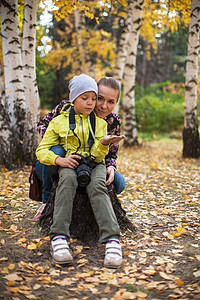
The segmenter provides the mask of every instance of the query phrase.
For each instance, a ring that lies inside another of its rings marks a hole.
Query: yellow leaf
[[[78,263],[81,264],[79,263],[83,264],[87,264],[88,262],[88,260],[86,259],[80,259],[76,262]]]
[[[24,237],[20,239],[19,238],[18,242],[22,242],[22,243],[26,242],[26,238]]]
[[[49,277],[40,277],[37,279],[43,283],[47,283],[51,282],[51,278]]]
[[[26,298],[31,299],[38,299],[35,295],[31,294],[30,295],[26,295]]]
[[[4,267],[6,268],[2,268],[4,269],[0,272],[4,274],[9,274],[9,272],[8,268]]]
[[[8,216],[5,214],[3,214],[3,218],[6,220],[8,220]]]
[[[135,293],[136,296],[140,298],[146,298],[147,296],[147,294],[142,292],[139,292]]]
[[[6,284],[10,286],[15,286],[16,285],[16,281],[12,280],[9,281],[8,280]]]
[[[47,236],[43,238],[43,240],[50,241],[50,237],[48,236]]]
[[[184,282],[179,279],[177,279],[177,283],[178,285],[182,285]]]
[[[1,221],[0,222],[0,226],[4,228],[5,227],[5,223]]]
[[[195,255],[196,258],[199,262],[200,260],[200,255]]]
[[[89,277],[93,274],[92,270],[91,272],[83,273],[78,273],[77,272],[76,277],[81,278]]]
[[[21,285],[19,286],[20,290],[30,290],[31,288],[27,286],[23,285]]]
[[[182,227],[178,227],[177,229],[177,233],[175,233],[175,236],[179,236],[185,232],[187,232],[185,231],[187,230]]]
[[[17,287],[12,287],[14,288],[9,288],[9,292],[10,291],[14,293],[18,293],[19,292],[19,288]]]
[[[27,248],[30,250],[35,250],[37,247],[35,243],[30,243],[32,244],[29,244]]]
[[[15,264],[11,264],[13,263],[9,264],[8,268],[9,270],[13,270],[15,268]]]
[[[41,247],[42,243],[43,242],[39,242],[37,243],[36,244],[36,248],[37,248]]]

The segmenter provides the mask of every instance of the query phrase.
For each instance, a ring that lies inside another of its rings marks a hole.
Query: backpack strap
[[[78,140],[79,144],[78,148],[77,148],[76,152],[78,152],[78,150],[79,150],[81,146],[81,142],[79,137],[77,135],[74,130],[75,130],[76,126],[75,119],[75,112],[73,107],[72,107],[70,112],[69,115],[69,129],[72,130],[73,133]]]
[[[90,123],[91,127],[89,133],[88,143],[89,147],[89,152],[90,152],[92,147],[94,143],[95,137],[95,132],[96,122],[96,118],[94,113],[93,110],[90,114],[89,119],[90,117]],[[91,131],[92,129],[92,133]]]
[[[96,118],[94,112],[92,111],[89,116],[89,128],[90,126],[88,141],[89,148],[89,152],[90,152],[93,145],[94,144],[95,136]],[[81,146],[81,142],[79,138],[75,132],[76,125],[75,120],[75,112],[73,106],[69,114],[69,129],[72,130],[72,131],[76,138],[77,137],[79,144],[78,148],[77,149],[76,151],[77,153]]]

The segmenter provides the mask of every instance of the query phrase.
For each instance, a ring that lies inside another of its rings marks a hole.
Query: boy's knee
[[[60,181],[64,184],[66,184],[66,186],[74,186],[76,189],[78,185],[77,178],[76,174],[74,170],[70,170],[66,168],[65,168],[61,170],[59,176],[59,181]]]
[[[102,179],[99,180],[97,179],[93,180],[89,183],[89,184],[87,188],[88,189],[92,192],[94,193],[99,192],[106,192],[107,190],[105,183],[106,182]]]

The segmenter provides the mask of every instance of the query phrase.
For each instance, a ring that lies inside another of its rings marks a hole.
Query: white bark
[[[128,42],[130,35],[131,28],[133,19],[134,5],[135,0],[131,0],[129,6],[127,16],[125,20],[124,21],[124,25],[120,39],[119,45],[118,47],[116,59],[115,63],[114,78],[120,82],[120,85],[123,77],[124,71],[127,55],[128,46]],[[114,112],[118,113],[119,109],[119,101],[118,101],[114,109]]]
[[[200,0],[191,0],[191,10],[189,30],[188,45],[187,61],[186,65],[185,100],[184,127],[183,132],[183,157],[191,157],[195,158],[200,157],[200,146],[198,126],[197,109],[197,97],[198,63],[199,46],[200,38],[200,32],[199,34],[200,26]]]
[[[35,150],[38,144],[38,138],[37,127],[36,125],[39,119],[40,113],[40,103],[37,85],[36,76],[35,59],[36,37],[36,27],[37,5],[37,0],[25,0],[24,13],[23,27],[22,44],[22,58],[23,66],[24,86],[26,103],[27,109],[26,113],[27,115],[26,120],[27,118],[26,127],[27,127],[26,134],[24,138],[24,147],[29,154],[34,150]]]
[[[5,88],[4,84],[2,68],[0,63],[0,112],[1,110],[0,117],[0,138],[1,142],[0,149],[1,152],[6,150],[8,146],[7,138],[9,137],[10,133],[8,125],[9,123],[8,110],[8,106],[6,105],[5,96]],[[8,119],[6,123],[5,121],[5,118]],[[1,4],[0,7],[1,9]],[[6,142],[6,146],[5,144]]]
[[[128,42],[130,34],[132,22],[133,20],[134,4],[135,0],[131,0],[129,6],[127,16],[125,20],[124,19],[124,24],[121,35],[119,45],[117,50],[117,54],[116,58],[114,74],[114,78],[120,82],[121,82],[123,76],[126,59],[127,56]]]
[[[21,55],[21,50],[19,37],[18,18],[18,0],[8,0],[5,2],[1,3],[1,32],[4,70],[5,86],[5,97],[2,101],[1,120],[5,120],[0,129],[1,144],[0,147],[0,156],[1,160],[5,165],[12,166],[18,163],[23,154],[22,147],[24,131],[26,105],[25,101],[24,92],[23,75]]]
[[[18,18],[18,0],[7,0],[7,5],[10,7],[4,7],[4,9],[1,9],[1,27],[2,41],[3,59],[4,65],[5,87],[5,92],[6,100],[8,104],[8,110],[12,126],[17,126],[24,122],[22,119],[26,105],[25,104],[24,90],[23,77],[22,62],[21,57],[21,49],[19,37]]]
[[[78,73],[85,73],[94,78],[95,80],[95,67],[92,61],[92,58],[89,52],[88,47],[87,37],[85,36],[84,31],[86,30],[85,21],[85,15],[84,11],[80,11],[79,9],[74,12],[75,26],[75,30],[77,34],[78,58],[79,57],[77,64],[77,69]]]
[[[39,101],[36,82],[35,69],[35,44],[36,16],[37,0],[26,1],[24,15],[25,18],[22,38],[23,42],[23,54],[24,68],[22,61],[22,52],[19,35],[18,12],[18,0],[6,0],[0,2],[1,24],[1,32],[3,56],[3,61],[5,84],[5,97],[1,97],[0,135],[1,140],[0,149],[0,159],[4,164],[10,168],[22,165],[24,162],[31,163],[31,159],[33,159],[38,141],[38,135],[36,131],[36,126],[39,114]]]
[[[196,127],[195,120],[197,120],[197,90],[198,68],[198,61],[199,45],[200,39],[199,41],[200,19],[200,0],[191,0],[191,13],[189,30],[188,47],[187,59],[186,68],[186,72],[185,95],[185,108],[184,123],[184,127],[188,128],[192,128]]]
[[[76,70],[78,74],[81,73],[83,73],[83,70],[85,69],[84,62],[85,64],[84,59],[83,42],[81,36],[81,31],[85,29],[84,23],[85,23],[84,17],[85,19],[84,12],[81,12],[78,8],[74,13],[74,22],[76,35],[77,45],[77,56],[78,58],[76,64]]]
[[[135,0],[134,3],[133,13],[133,17],[130,35],[128,45],[127,56],[124,73],[124,82],[123,101],[124,133],[126,137],[124,144],[126,146],[132,146],[138,144],[138,136],[136,123],[135,112],[135,88],[136,66],[136,62],[137,48],[139,37],[139,33],[141,24],[141,20],[143,7],[143,0]]]

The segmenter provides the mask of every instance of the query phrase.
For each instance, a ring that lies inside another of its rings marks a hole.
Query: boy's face
[[[90,91],[82,94],[74,100],[74,108],[75,114],[83,114],[87,115],[91,113],[93,111],[96,104],[97,97],[95,93],[96,92]]]

